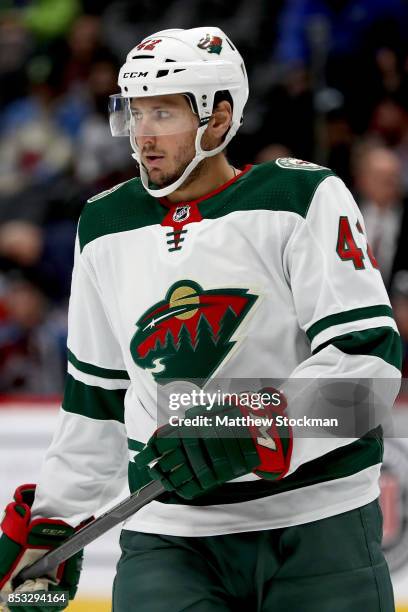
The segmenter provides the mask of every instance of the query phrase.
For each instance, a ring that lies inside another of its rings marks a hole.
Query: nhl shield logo
[[[178,222],[182,222],[189,218],[190,214],[190,207],[189,205],[185,205],[183,206],[178,206],[175,211],[173,215],[173,221]]]

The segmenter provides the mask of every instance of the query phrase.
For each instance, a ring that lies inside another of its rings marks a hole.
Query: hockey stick
[[[124,520],[132,515],[144,506],[159,497],[165,490],[161,483],[157,481],[152,481],[109,510],[86,525],[81,529],[68,538],[58,547],[52,550],[31,565],[23,569],[16,579],[19,583],[29,579],[34,579],[46,575],[61,563],[67,560],[84,547]]]

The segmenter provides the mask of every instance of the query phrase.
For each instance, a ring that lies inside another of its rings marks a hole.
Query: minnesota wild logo
[[[222,40],[220,37],[209,35],[211,34],[206,34],[206,36],[202,38],[199,42],[197,46],[201,49],[206,50],[210,53],[220,54],[222,49]]]
[[[289,169],[298,169],[312,171],[321,170],[326,168],[317,164],[303,160],[295,158],[276,158],[276,164],[282,168]]]
[[[209,379],[230,352],[236,342],[232,337],[256,301],[258,296],[249,293],[247,289],[237,288],[203,290],[199,284],[190,280],[182,280],[171,286],[166,295],[165,299],[155,304],[144,313],[136,323],[138,329],[131,340],[130,349],[133,359],[138,366],[150,370],[155,380],[164,385],[169,379],[184,380],[198,379],[202,385]]]

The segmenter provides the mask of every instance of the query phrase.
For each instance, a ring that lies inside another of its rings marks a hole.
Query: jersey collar
[[[251,164],[247,164],[238,174],[222,185],[214,190],[203,196],[194,200],[189,201],[185,201],[174,203],[168,201],[167,197],[159,198],[160,203],[169,209],[173,208],[179,205],[197,205],[203,201],[213,197],[217,195],[221,192],[227,189],[230,185],[234,183],[250,170],[254,166]]]

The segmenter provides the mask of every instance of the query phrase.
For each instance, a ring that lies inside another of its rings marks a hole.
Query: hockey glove
[[[82,564],[82,551],[60,565],[53,575],[25,581],[24,584],[15,584],[14,580],[21,570],[43,556],[48,551],[59,545],[76,530],[61,520],[38,518],[31,521],[31,507],[34,499],[35,485],[21,485],[15,490],[14,501],[7,505],[0,525],[2,532],[0,539],[0,594],[5,602],[8,595],[17,591],[21,592],[54,593],[65,591],[69,592],[69,599],[73,598],[76,592]],[[35,608],[29,604],[16,607],[9,603],[7,609],[22,612],[28,612],[33,609],[37,612],[53,612],[67,607],[68,603],[61,605],[43,607],[36,604]]]
[[[204,407],[192,408],[186,411],[184,419],[176,427],[168,424],[158,429],[135,459],[137,469],[147,468],[151,479],[160,480],[167,491],[173,491],[184,498],[192,499],[228,481],[253,471],[263,478],[281,478],[287,470],[290,458],[291,444],[282,443],[273,425],[264,424],[265,414],[254,414],[246,406],[238,405],[215,406],[209,412]],[[252,417],[261,419],[261,426],[246,425],[243,419]],[[195,419],[196,425],[186,424],[188,419]],[[273,429],[274,435],[269,435]]]

